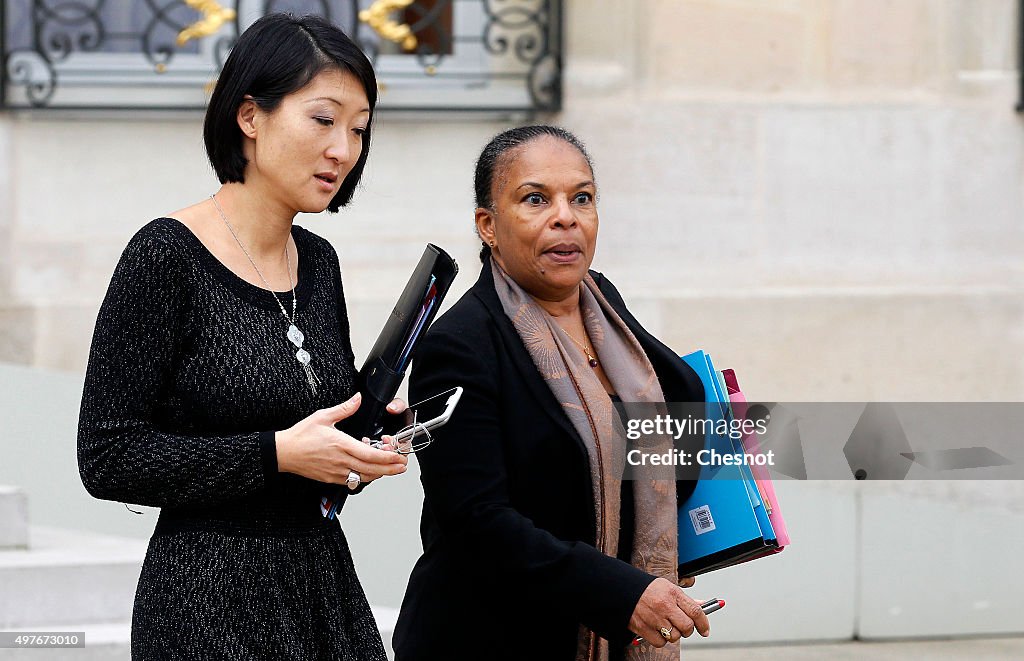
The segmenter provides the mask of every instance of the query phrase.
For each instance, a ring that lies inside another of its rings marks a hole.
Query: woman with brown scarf
[[[424,552],[413,570],[393,640],[398,661],[449,659],[584,660],[679,659],[679,639],[696,631],[708,635],[708,622],[699,605],[681,590],[677,573],[677,501],[693,484],[676,482],[673,470],[648,467],[623,481],[624,435],[613,402],[703,402],[701,381],[673,351],[647,333],[626,308],[616,289],[599,273],[589,270],[596,246],[598,219],[593,168],[582,144],[568,132],[548,125],[512,129],[495,137],[482,153],[476,167],[476,229],[484,243],[482,275],[469,292],[431,328],[416,356],[409,394],[414,402],[458,385],[466,390],[450,423],[435,432],[435,444],[418,455],[425,495],[421,530]],[[669,438],[649,452],[672,450]],[[638,646],[629,644],[635,634],[646,640]]]

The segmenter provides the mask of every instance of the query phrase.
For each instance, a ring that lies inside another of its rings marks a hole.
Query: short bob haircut
[[[340,29],[319,16],[296,17],[288,14],[272,13],[260,18],[242,33],[233,47],[216,84],[205,117],[203,134],[208,157],[221,183],[243,182],[247,160],[243,154],[243,135],[237,123],[238,109],[248,95],[266,112],[273,112],[285,97],[307,85],[323,70],[336,69],[352,72],[362,84],[371,108],[370,120],[362,137],[362,151],[356,163],[327,207],[332,213],[349,203],[363,173],[369,150],[373,111],[377,98],[377,83],[371,63],[357,45]]]

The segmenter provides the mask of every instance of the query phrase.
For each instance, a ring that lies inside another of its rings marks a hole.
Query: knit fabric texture
[[[78,457],[83,484],[95,497],[162,508],[137,589],[132,626],[132,654],[135,659],[385,659],[382,644],[339,525],[321,517],[318,499],[332,488],[296,475],[278,473],[274,434],[321,408],[337,405],[351,396],[356,373],[337,255],[328,242],[295,225],[292,234],[298,251],[297,322],[320,383],[314,396],[287,334],[289,324],[270,292],[242,280],[214,257],[190,230],[173,218],[161,218],[148,223],[131,239],[117,266],[98,315],[85,382],[79,426]],[[292,292],[277,293],[289,314],[292,308]]]

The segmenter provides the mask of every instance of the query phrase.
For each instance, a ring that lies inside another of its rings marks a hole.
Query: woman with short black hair
[[[368,154],[372,127],[372,108],[376,105],[377,83],[372,66],[358,46],[336,27],[316,16],[297,18],[281,14],[272,14],[254,23],[245,33],[248,37],[239,39],[223,69],[207,109],[203,135],[208,157],[221,183],[244,182],[247,159],[243,151],[243,130],[236,117],[239,106],[249,99],[265,112],[273,112],[288,95],[306,86],[323,71],[333,69],[346,71],[355,77],[367,97],[367,112],[365,125],[361,127],[362,147],[358,158],[326,210],[334,212],[349,203],[361,178]]]
[[[132,654],[135,659],[385,659],[382,643],[339,525],[322,517],[318,501],[331,485],[346,484],[352,489],[380,477],[405,472],[406,457],[355,440],[334,427],[358,408],[354,362],[338,258],[330,243],[293,223],[296,213],[339,209],[350,201],[366,161],[377,87],[370,62],[344,33],[321,18],[275,14],[259,19],[237,39],[213,93],[203,129],[208,155],[222,185],[211,198],[148,223],[128,242],[98,315],[83,395],[78,442],[80,472],[86,488],[96,497],[162,508],[138,584],[132,626]],[[388,409],[397,414],[406,407],[397,399]]]

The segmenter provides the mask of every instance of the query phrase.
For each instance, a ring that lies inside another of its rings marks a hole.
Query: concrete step
[[[25,535],[31,543],[29,548],[0,551],[0,631],[33,632],[85,632],[86,649],[0,649],[0,661],[20,659],[130,659],[130,625],[136,587],[147,545],[145,540],[34,526]],[[390,641],[399,611],[394,608],[373,606],[373,612],[390,658]]]
[[[131,624],[130,620],[121,622],[99,623],[74,623],[37,625],[31,628],[31,632],[83,632],[85,648],[63,649],[0,649],[0,661],[35,661],[41,659],[60,661],[67,659],[73,661],[127,661],[131,658],[130,649]],[[380,630],[389,659],[394,659],[391,647],[391,638],[398,614],[398,609],[386,607],[371,606],[376,621]]]
[[[27,548],[29,542],[28,519],[28,507],[27,494],[19,487],[0,485],[0,551],[10,549],[22,549]]]
[[[31,630],[33,626],[43,624],[63,627],[64,623],[97,623],[130,621],[135,591],[147,544],[144,540],[34,526],[29,529],[30,549],[0,551],[0,630]]]

